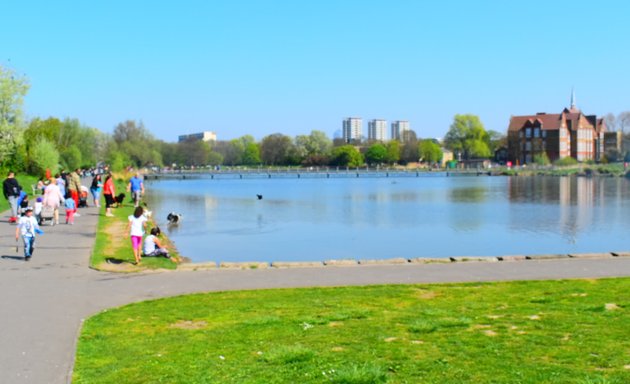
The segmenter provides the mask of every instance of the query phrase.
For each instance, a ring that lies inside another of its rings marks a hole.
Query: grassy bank
[[[100,214],[94,249],[90,261],[91,267],[99,270],[123,272],[135,272],[150,269],[175,269],[177,265],[174,260],[178,258],[176,250],[165,236],[161,236],[162,240],[169,248],[173,257],[172,261],[163,257],[143,257],[141,264],[137,266],[132,264],[135,260],[133,254],[127,230],[128,217],[133,214],[134,207],[129,198],[129,193],[125,192],[127,175],[117,175],[115,183],[116,193],[124,192],[128,195],[121,206],[112,209],[113,217],[105,217],[104,201]],[[154,224],[150,221],[147,225],[147,232]]]
[[[192,295],[133,304],[96,315],[86,321],[79,342],[73,383],[456,383],[630,383],[630,295],[630,278],[617,279],[358,287],[227,292]]]

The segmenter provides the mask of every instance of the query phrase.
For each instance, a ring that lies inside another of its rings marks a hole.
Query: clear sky
[[[456,113],[479,114],[486,128],[505,132],[511,115],[559,111],[569,105],[571,87],[575,87],[577,105],[587,114],[619,113],[630,109],[630,1],[424,1],[420,0],[214,1],[5,1],[1,5],[0,40],[0,63],[26,75],[32,85],[24,106],[28,117],[71,117],[109,133],[117,123],[128,119],[141,120],[156,137],[174,142],[179,134],[211,130],[224,140],[250,134],[259,139],[276,131],[292,136],[320,129],[332,137],[341,127],[343,117],[362,116],[366,131],[368,119],[409,120],[419,137],[443,137]]]

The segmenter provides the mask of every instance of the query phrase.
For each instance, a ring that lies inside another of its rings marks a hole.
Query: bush
[[[43,174],[49,168],[53,174],[58,171],[59,161],[59,154],[53,143],[52,143],[43,137],[39,137],[35,142],[30,149],[29,164],[30,171],[34,174]]]
[[[578,164],[577,160],[571,157],[565,157],[555,161],[554,165],[559,166],[567,166],[576,165]]]
[[[545,166],[550,164],[550,161],[546,153],[544,151],[542,154],[536,155],[534,157],[534,163],[540,166]]]

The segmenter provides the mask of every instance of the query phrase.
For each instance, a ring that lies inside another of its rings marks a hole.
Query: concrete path
[[[43,228],[47,233],[37,239],[35,254],[30,262],[23,261],[21,246],[19,254],[15,252],[14,227],[6,223],[7,216],[0,225],[6,228],[0,232],[0,301],[0,383],[66,383],[70,381],[77,336],[83,319],[103,309],[152,298],[204,291],[292,287],[447,282],[609,277],[630,276],[630,257],[626,258],[480,263],[336,267],[246,270],[220,270],[134,274],[116,274],[93,271],[88,268],[88,260],[92,249],[98,216],[96,208],[84,208],[74,226],[62,225]]]

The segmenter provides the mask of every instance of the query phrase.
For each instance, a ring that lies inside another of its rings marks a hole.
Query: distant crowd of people
[[[17,225],[15,233],[16,242],[22,237],[24,245],[24,260],[29,261],[33,254],[36,234],[43,233],[40,226],[46,224],[53,226],[59,224],[59,211],[61,207],[65,208],[65,224],[73,225],[76,217],[81,217],[77,210],[88,206],[88,197],[91,193],[93,206],[100,207],[101,194],[105,201],[105,216],[113,218],[112,208],[123,203],[125,196],[124,192],[117,196],[112,175],[106,170],[86,170],[76,169],[70,173],[62,172],[53,176],[47,172],[46,176],[38,181],[37,185],[32,189],[35,200],[32,204],[28,194],[24,190],[15,177],[15,173],[11,170],[3,182],[3,192],[10,205],[10,216],[8,222]],[[140,263],[142,255],[149,256],[162,256],[169,257],[167,249],[159,240],[160,231],[158,227],[152,228],[149,235],[144,239],[144,246],[141,250],[146,224],[148,220],[140,203],[145,191],[144,184],[140,173],[136,172],[127,185],[127,190],[131,195],[135,208],[134,214],[128,217],[129,224],[128,229],[131,239],[135,262]],[[89,188],[82,184],[82,179],[92,176],[91,183]]]

